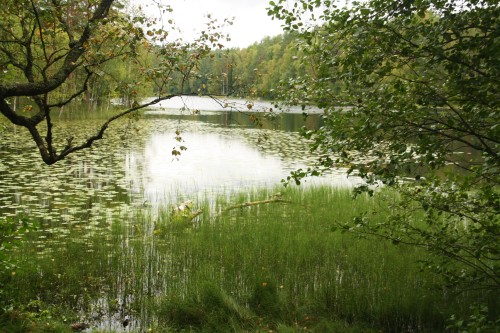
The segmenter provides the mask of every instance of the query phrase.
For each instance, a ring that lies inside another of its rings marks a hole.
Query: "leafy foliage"
[[[500,8],[497,1],[443,1],[439,0],[351,2],[347,7],[343,2],[300,0],[292,3],[281,0],[270,3],[269,14],[284,21],[287,30],[299,34],[304,58],[313,68],[310,74],[297,79],[283,91],[282,97],[295,104],[313,104],[325,109],[325,125],[317,131],[303,132],[313,141],[312,148],[323,154],[316,168],[296,173],[289,178],[300,181],[301,177],[339,166],[347,166],[350,173],[363,177],[366,183],[355,191],[374,194],[377,186],[384,184],[398,189],[403,199],[385,222],[373,224],[368,217],[357,217],[352,224],[342,226],[345,230],[387,238],[397,244],[404,243],[423,247],[438,256],[425,264],[446,277],[453,288],[486,290],[491,298],[497,293],[500,282],[500,242],[499,143]],[[415,216],[421,209],[425,214],[424,222]]]
[[[45,163],[52,164],[74,152],[92,146],[95,141],[100,140],[111,122],[129,113],[174,96],[170,91],[172,86],[180,87],[176,93],[182,93],[184,85],[202,58],[225,37],[218,31],[227,21],[221,24],[214,20],[208,21],[206,30],[192,43],[168,39],[171,20],[168,27],[161,26],[153,19],[148,19],[139,12],[131,14],[126,12],[119,1],[109,0],[93,0],[85,4],[78,1],[35,1],[31,0],[15,1],[8,0],[1,8],[2,19],[0,23],[0,66],[4,72],[0,74],[0,112],[13,124],[27,128],[36,144]],[[69,106],[72,101],[82,98],[90,102],[102,96],[121,98],[128,109],[108,119],[95,134],[89,134],[85,141],[77,143],[70,137],[66,138],[67,144],[59,148],[55,143],[52,118],[54,110]],[[154,89],[156,98],[142,105],[138,103],[139,88],[145,84]],[[22,110],[17,108],[18,97],[32,97],[33,103]],[[159,6],[159,10],[164,14],[170,12],[171,8]],[[34,115],[24,115],[23,111],[33,111]],[[140,77],[131,74],[132,70],[141,73]]]

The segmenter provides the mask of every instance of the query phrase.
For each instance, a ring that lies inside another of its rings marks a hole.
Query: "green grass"
[[[132,221],[115,221],[107,231],[88,235],[88,231],[75,229],[63,240],[53,241],[46,239],[41,243],[34,237],[15,253],[19,268],[1,278],[3,304],[13,305],[1,315],[0,326],[16,325],[11,319],[15,313],[22,313],[22,325],[33,325],[25,332],[44,332],[36,323],[45,320],[57,320],[66,328],[72,322],[83,321],[102,331],[112,331],[121,327],[120,321],[127,316],[132,318],[128,331],[177,332],[255,332],[262,331],[295,332],[438,332],[444,330],[446,320],[452,313],[460,314],[477,300],[473,294],[452,295],[442,288],[440,279],[427,272],[421,272],[418,262],[428,254],[419,250],[378,240],[363,239],[337,230],[335,224],[347,222],[359,214],[367,214],[374,221],[386,218],[391,202],[397,199],[392,193],[385,193],[374,198],[362,197],[352,201],[350,191],[325,187],[308,189],[294,188],[255,191],[194,202],[191,212],[200,209],[204,212],[193,220],[173,213],[168,207],[159,212],[141,210]],[[234,208],[238,204],[272,199],[278,190],[285,201]],[[37,301],[37,307],[33,309],[25,305]]]

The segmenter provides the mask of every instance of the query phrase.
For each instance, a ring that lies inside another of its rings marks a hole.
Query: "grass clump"
[[[277,286],[271,281],[267,281],[263,279],[263,282],[256,283],[251,297],[249,301],[249,305],[252,310],[258,315],[264,317],[272,319],[280,319],[283,309],[282,300],[281,300],[277,290]]]
[[[67,333],[72,332],[69,325],[62,320],[62,318],[69,319],[65,316],[69,316],[71,312],[53,305],[47,304],[38,300],[34,300],[16,309],[4,309],[0,313],[0,333]]]
[[[199,295],[183,299],[175,295],[170,297],[163,298],[160,303],[156,312],[160,326],[172,330],[193,330],[211,332],[233,332],[250,325],[252,319],[252,315],[246,307],[240,305],[231,297],[212,284],[204,284],[201,288]]]

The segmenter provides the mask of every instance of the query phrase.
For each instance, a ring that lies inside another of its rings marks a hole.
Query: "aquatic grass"
[[[201,292],[196,288],[204,281],[214,281],[224,290],[237,297],[240,302],[250,304],[260,289],[254,286],[276,286],[276,302],[285,305],[278,311],[270,310],[269,315],[283,311],[293,316],[307,309],[313,313],[333,314],[351,321],[364,321],[398,330],[405,326],[417,326],[432,319],[436,324],[444,320],[437,309],[428,305],[443,303],[443,299],[433,297],[432,287],[435,282],[432,277],[422,275],[416,262],[423,254],[413,249],[389,246],[384,243],[358,239],[332,231],[332,224],[344,222],[361,213],[374,213],[381,205],[375,199],[366,197],[354,202],[349,192],[344,190],[334,190],[323,187],[304,191],[297,189],[289,190],[284,194],[289,202],[234,209],[224,213],[222,208],[229,204],[226,197],[220,199],[216,217],[193,228],[186,224],[187,238],[162,234],[174,244],[170,249],[172,257],[184,257],[186,261],[179,261],[177,269],[186,272],[184,290],[166,290],[180,295]],[[266,190],[233,198],[237,202],[254,201],[271,196],[274,192]],[[426,296],[430,301],[421,301]]]
[[[475,301],[475,295],[451,295],[444,289],[436,289],[442,282],[433,275],[420,271],[419,261],[429,255],[420,250],[375,239],[360,238],[335,228],[361,214],[369,216],[373,223],[387,217],[390,202],[399,200],[394,193],[388,192],[378,197],[363,196],[353,200],[349,190],[323,186],[304,188],[274,188],[194,199],[191,209],[204,212],[193,219],[178,217],[171,207],[189,198],[182,196],[174,197],[169,204],[159,210],[143,207],[119,217],[113,216],[105,228],[72,228],[63,239],[33,239],[17,251],[18,267],[13,274],[2,277],[3,293],[18,306],[37,299],[48,307],[58,306],[74,313],[67,318],[84,321],[101,330],[121,331],[124,318],[131,318],[128,330],[140,332],[150,328],[161,333],[183,329],[210,332],[274,330],[293,331],[303,327],[319,332],[335,327],[347,327],[345,331],[362,327],[373,327],[389,332],[442,330],[450,314],[459,313]]]
[[[201,286],[199,297],[181,298],[177,296],[172,296],[168,298],[163,298],[158,306],[157,314],[159,323],[166,327],[170,327],[178,329],[187,329],[191,328],[202,329],[210,331],[229,331],[240,330],[244,327],[252,328],[252,321],[254,316],[248,309],[237,302],[229,295],[221,290],[218,285],[207,282]]]

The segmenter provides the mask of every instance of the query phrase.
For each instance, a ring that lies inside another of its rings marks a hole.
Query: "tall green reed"
[[[437,289],[441,282],[435,276],[420,272],[418,261],[428,255],[416,249],[402,246],[393,246],[383,241],[359,238],[337,231],[334,225],[344,223],[361,214],[369,214],[374,222],[386,218],[391,202],[398,199],[393,193],[388,192],[375,198],[361,197],[353,200],[348,190],[325,187],[268,189],[196,199],[189,209],[180,214],[171,208],[174,202],[158,210],[141,209],[128,219],[112,221],[108,228],[94,231],[74,229],[61,240],[40,239],[35,237],[17,252],[18,268],[14,274],[4,277],[5,293],[16,306],[38,300],[42,307],[56,306],[69,309],[67,320],[83,320],[102,330],[121,331],[124,318],[131,318],[128,331],[192,329],[210,331],[228,331],[285,328],[296,329],[297,324],[311,328],[334,327],[325,322],[361,323],[390,332],[440,330],[449,314],[474,302],[473,295],[450,296],[444,289]],[[191,212],[202,211],[193,219]]]

